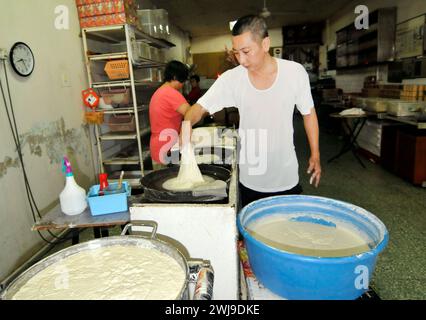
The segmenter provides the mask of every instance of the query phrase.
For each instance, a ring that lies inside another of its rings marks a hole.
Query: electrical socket
[[[6,60],[8,55],[7,51],[8,50],[4,48],[0,48],[0,60]]]
[[[61,76],[62,87],[71,87],[71,83],[69,78],[69,74],[67,73],[62,73]]]

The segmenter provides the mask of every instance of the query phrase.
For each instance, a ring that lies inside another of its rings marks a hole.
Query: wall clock
[[[12,67],[17,74],[24,77],[27,77],[33,72],[35,63],[34,56],[29,46],[22,42],[16,42],[12,47],[10,51],[10,60]]]

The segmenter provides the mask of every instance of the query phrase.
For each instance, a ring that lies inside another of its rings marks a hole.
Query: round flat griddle
[[[153,202],[184,203],[191,202],[189,203],[198,202],[210,202],[222,200],[227,197],[211,195],[194,196],[192,191],[171,191],[163,188],[162,186],[165,181],[178,176],[180,166],[173,166],[171,167],[154,171],[142,177],[141,182],[144,189],[144,194],[146,199]],[[222,167],[213,165],[201,164],[199,168],[202,174],[216,179],[225,181],[227,184],[227,192],[229,187],[229,182],[231,174],[230,170]]]

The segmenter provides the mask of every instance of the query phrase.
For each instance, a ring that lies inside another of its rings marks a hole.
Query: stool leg
[[[79,229],[75,228],[73,228],[71,232],[72,232],[72,245],[78,244],[79,242]]]
[[[100,227],[93,227],[94,237],[95,238],[100,238],[101,236]]]
[[[357,118],[354,122],[353,130],[350,126],[344,119],[343,122],[344,131],[348,132],[345,138],[346,141],[342,147],[340,152],[335,156],[329,159],[328,162],[329,163],[338,158],[350,150],[354,156],[364,169],[366,167],[356,152],[359,147],[356,141],[358,136],[366,122],[367,118],[362,118]]]
[[[340,150],[338,154],[329,159],[328,162],[329,163],[340,157],[344,154],[351,150],[352,130],[345,120],[343,119],[342,123],[344,135],[344,143]],[[346,133],[346,129],[348,133]]]
[[[105,228],[101,228],[101,233],[102,237],[108,237],[109,235],[109,230],[106,226]]]
[[[352,142],[351,144],[352,148],[352,152],[356,158],[363,168],[366,168],[366,166],[365,166],[360,158],[357,153],[357,150],[359,147],[356,141],[358,136],[366,122],[367,118],[360,118],[358,122],[355,125],[354,129]]]

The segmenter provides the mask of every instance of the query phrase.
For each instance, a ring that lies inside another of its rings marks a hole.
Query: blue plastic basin
[[[285,298],[302,300],[315,299],[356,299],[367,291],[369,282],[373,274],[378,254],[385,248],[388,242],[388,233],[384,224],[373,214],[361,208],[348,203],[331,199],[320,197],[296,195],[265,198],[251,203],[242,209],[237,219],[237,224],[240,232],[244,237],[250,264],[257,279],[267,288],[273,292]],[[320,216],[320,223],[324,224],[329,220],[331,224],[339,221],[354,228],[371,241],[370,250],[356,255],[340,257],[319,257],[307,256],[284,251],[267,245],[253,237],[247,230],[246,226],[258,219],[277,214],[297,216],[302,220],[304,219],[314,221]]]
[[[131,188],[127,181],[122,181],[122,192],[106,194],[102,196],[99,196],[100,185],[93,185],[89,190],[87,195],[87,199],[90,209],[92,216],[102,215],[120,212],[124,212],[128,210],[128,198],[131,194]],[[116,182],[108,184],[112,191],[113,190],[117,189],[119,183]]]

